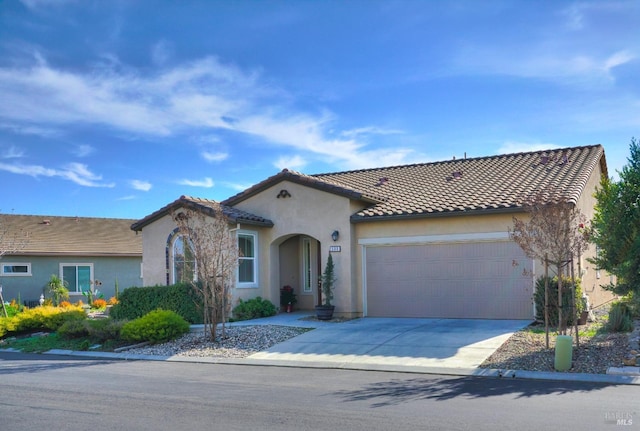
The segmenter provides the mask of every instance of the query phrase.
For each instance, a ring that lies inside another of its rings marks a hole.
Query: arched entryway
[[[278,290],[284,286],[292,286],[296,295],[297,303],[294,309],[312,310],[318,302],[318,281],[321,274],[321,246],[318,240],[310,236],[302,234],[288,236],[280,239],[280,243],[278,247],[279,263],[278,273],[279,277]]]

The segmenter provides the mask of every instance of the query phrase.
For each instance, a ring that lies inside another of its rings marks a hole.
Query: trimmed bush
[[[123,325],[120,334],[122,338],[129,341],[140,342],[148,341],[154,343],[160,343],[169,341],[189,332],[189,323],[179,315],[172,311],[159,309],[150,312],[143,316],[127,323]]]
[[[175,285],[165,286],[135,287],[130,287],[119,294],[118,303],[112,307],[109,315],[116,319],[126,319],[131,320],[139,318],[156,309],[170,310],[180,315],[189,323],[202,323],[203,319],[202,314],[202,301],[198,296],[193,287],[187,283],[180,283]]]
[[[233,320],[237,321],[254,319],[256,318],[267,317],[275,315],[277,311],[275,305],[269,301],[265,300],[258,296],[258,297],[245,301],[239,298],[239,303],[233,310]]]
[[[626,302],[614,302],[611,306],[608,317],[607,328],[609,331],[616,332],[628,332],[633,329],[632,312],[629,306]]]
[[[558,300],[558,277],[549,278],[548,298],[549,300],[549,326],[558,326],[558,312],[557,308]],[[536,319],[540,321],[544,321],[544,302],[545,276],[537,278],[535,289],[534,298],[536,309]],[[572,296],[570,287],[572,286],[571,278],[563,277],[563,299],[562,312],[564,317],[568,316],[567,325],[573,325],[573,317],[570,316],[571,312]],[[575,291],[576,307],[575,316],[579,317],[584,308],[584,304],[582,300],[582,293],[580,280],[576,278],[576,287]]]

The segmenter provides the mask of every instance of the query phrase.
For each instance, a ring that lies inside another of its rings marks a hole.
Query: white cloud
[[[183,185],[194,187],[213,188],[214,184],[213,180],[209,177],[206,177],[202,180],[193,180],[185,179],[178,181],[178,184]]]
[[[25,156],[25,152],[21,149],[17,148],[17,147],[12,145],[1,153],[0,158],[4,159],[8,159],[21,158]]]
[[[6,171],[11,173],[31,176],[35,178],[42,177],[57,177],[71,181],[79,185],[89,187],[105,187],[110,188],[116,185],[112,183],[101,183],[102,177],[91,172],[86,165],[78,163],[70,163],[60,169],[47,168],[39,165],[32,165],[14,164],[0,163],[0,170]]]
[[[165,40],[160,40],[152,46],[151,51],[151,58],[154,64],[158,66],[164,65],[173,55],[173,45],[169,42]]]
[[[61,6],[67,3],[71,3],[77,0],[20,0],[25,6],[32,10],[34,10],[43,7],[57,6]]]
[[[214,133],[226,131],[250,135],[269,144],[307,152],[350,168],[354,160],[359,167],[368,157],[365,151],[368,143],[360,138],[378,134],[402,133],[372,126],[340,132],[331,130],[336,122],[335,115],[326,111],[319,114],[293,110],[283,100],[291,99],[283,91],[261,83],[257,72],[245,72],[231,65],[223,64],[212,56],[171,68],[161,68],[150,76],[119,64],[103,64],[85,73],[62,70],[51,66],[37,53],[36,60],[31,67],[0,67],[0,120],[21,124],[36,124],[40,127],[64,126],[79,124],[94,124],[107,126],[119,133],[157,137],[174,136],[180,133]],[[220,161],[227,152],[206,150],[202,157],[210,161]],[[399,160],[408,150],[388,149]]]
[[[363,135],[384,135],[401,134],[405,133],[401,130],[393,129],[386,129],[373,126],[365,127],[348,130],[341,132],[341,136],[349,138],[354,138]]]
[[[223,182],[222,184],[226,187],[239,192],[247,189],[251,187],[253,184],[247,183],[241,183]]]
[[[17,134],[26,135],[34,135],[42,137],[47,138],[55,137],[60,135],[60,131],[50,128],[42,127],[25,124],[16,124],[0,123],[0,129],[8,130],[13,133]]]
[[[287,168],[293,170],[302,170],[303,167],[307,165],[307,161],[299,155],[292,156],[285,156],[279,157],[277,161],[273,165],[280,170]]]
[[[115,199],[119,201],[128,200],[132,200],[136,199],[136,196],[134,195],[128,195]]]
[[[82,144],[77,146],[73,152],[76,156],[81,158],[89,155],[93,153],[96,149],[91,146],[86,144]]]
[[[131,187],[137,190],[144,191],[148,191],[152,188],[152,184],[150,182],[138,180],[131,180],[130,183]]]
[[[218,162],[223,161],[227,159],[229,155],[225,152],[218,152],[202,151],[201,156],[208,162]]]

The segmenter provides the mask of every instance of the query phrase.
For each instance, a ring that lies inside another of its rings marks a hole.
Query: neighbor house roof
[[[9,215],[5,214],[0,217],[1,229],[8,229],[8,235],[5,240],[15,232],[24,232],[28,234],[28,239],[24,248],[15,255],[54,255],[77,256],[111,256],[142,257],[142,238],[131,231],[129,227],[134,220],[127,219],[73,217],[26,215]]]
[[[596,145],[530,152],[418,164],[313,175],[311,177],[321,181],[339,185],[367,196],[378,196],[382,200],[352,215],[352,221],[461,214],[480,211],[513,211],[522,208],[522,198],[546,188],[562,193],[568,201],[576,203],[582,193],[593,170],[600,165],[603,175],[607,175],[606,163],[603,146]]]
[[[201,211],[212,216],[222,208],[223,213],[231,222],[262,226],[272,227],[273,223],[271,220],[225,205],[213,200],[193,197],[183,195],[179,198],[171,203],[138,221],[130,225],[130,228],[135,231],[140,231],[145,226],[179,208],[189,208]]]

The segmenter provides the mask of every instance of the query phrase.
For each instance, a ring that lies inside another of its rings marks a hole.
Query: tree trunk
[[[562,275],[562,262],[559,262],[557,266],[558,272],[557,270],[558,278],[558,302],[557,306],[558,312],[558,335],[565,335],[564,329],[562,307],[563,303],[562,292],[563,294]]]
[[[545,335],[546,341],[546,348],[549,349],[549,309],[548,311],[549,303],[549,285],[548,268],[549,266],[548,261],[548,257],[549,256],[545,255],[545,273],[544,310]]]
[[[578,320],[577,316],[576,295],[576,282],[574,268],[574,264],[573,257],[572,255],[571,262],[571,268],[572,290],[572,314],[574,326],[576,341],[576,348],[579,348],[579,341]]]

